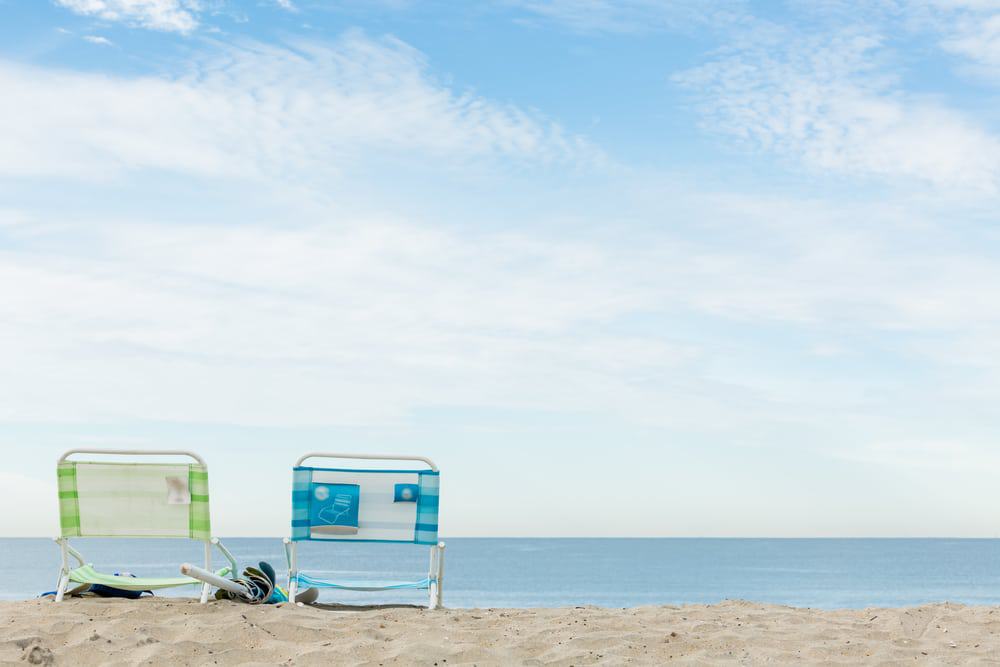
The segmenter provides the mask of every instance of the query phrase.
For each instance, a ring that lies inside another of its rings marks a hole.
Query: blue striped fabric
[[[309,519],[309,492],[312,476],[312,470],[307,468],[293,468],[293,476],[291,538],[296,541],[309,539],[310,534]]]
[[[293,473],[291,540],[296,541],[312,540],[331,541],[404,542],[429,545],[437,544],[438,538],[439,484],[440,472],[427,470],[370,470],[304,467],[295,467]],[[330,484],[329,475],[324,473],[336,473],[347,477],[361,488],[361,504],[359,510],[358,530],[356,535],[343,535],[317,534],[310,519],[311,490],[316,483]],[[385,480],[384,474],[397,478],[408,475],[411,481],[416,474],[419,489],[414,518],[406,522],[390,519],[394,514],[379,516],[381,508],[400,508],[391,491],[380,492]],[[373,481],[367,491],[364,479],[370,475]],[[366,520],[366,514],[374,518]]]
[[[359,591],[380,591],[410,589],[427,590],[430,586],[433,579],[427,578],[413,582],[386,582],[382,581],[374,582],[360,582],[337,583],[312,577],[300,572],[295,578],[300,589],[313,588],[328,588]]]
[[[420,473],[419,478],[420,491],[418,497],[416,523],[414,529],[414,542],[418,544],[436,544],[438,540],[439,483],[440,477],[438,473]]]

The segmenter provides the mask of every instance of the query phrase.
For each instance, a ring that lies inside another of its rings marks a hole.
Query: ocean
[[[1000,605],[1000,539],[563,539],[455,538],[447,540],[444,595],[446,607],[544,607],[586,605],[613,607],[717,602],[738,599],[826,609],[916,605],[940,601]],[[381,544],[304,544],[300,550],[301,567],[311,573],[329,573],[352,579],[418,579],[426,573],[428,548],[411,545]],[[182,562],[201,563],[200,544],[176,540],[113,540],[87,539],[74,542],[83,555],[103,571],[128,571],[141,576],[173,576]],[[6,573],[0,581],[0,599],[27,599],[54,588],[59,565],[58,548],[50,539],[0,539],[0,552]],[[223,540],[243,566],[263,559],[273,564],[281,576],[286,567],[280,538],[231,538]],[[324,591],[322,601],[349,603],[424,603],[425,592],[405,591],[382,595]],[[193,595],[192,589],[175,589],[172,595]]]

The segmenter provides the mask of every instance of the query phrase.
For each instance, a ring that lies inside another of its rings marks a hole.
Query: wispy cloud
[[[669,343],[606,332],[598,324],[638,307],[651,294],[617,271],[598,247],[573,242],[551,243],[512,234],[467,238],[406,223],[370,219],[283,229],[279,226],[226,228],[197,225],[102,225],[83,233],[85,246],[105,248],[99,260],[59,252],[59,234],[20,238],[42,254],[0,254],[1,283],[26,287],[2,299],[0,335],[8,343],[1,361],[3,373],[47,384],[57,364],[73,366],[61,385],[68,393],[45,403],[44,412],[68,419],[133,417],[275,424],[369,423],[400,418],[416,407],[453,404],[530,407],[543,394],[550,398],[549,410],[591,405],[623,368],[665,369],[683,362],[693,351]],[[17,405],[6,401],[0,410],[7,418],[42,418],[24,385]],[[68,412],[52,408],[79,390],[71,376],[103,385]],[[249,368],[258,379],[247,383]],[[178,383],[191,385],[177,394]]]
[[[537,162],[596,159],[597,151],[540,115],[462,91],[452,91],[429,74],[423,54],[393,38],[374,40],[353,32],[333,44],[301,43],[288,47],[247,44],[242,47],[221,46],[195,66],[174,77],[118,77],[0,63],[0,81],[7,99],[18,102],[0,109],[1,172],[20,175],[59,174],[85,177],[136,168],[153,168],[204,174],[275,177],[290,170],[316,178],[359,164],[373,150],[383,159],[395,156],[449,157],[456,166],[470,160],[510,159]]]
[[[58,4],[82,15],[92,16],[109,21],[119,21],[155,30],[184,33],[194,30],[199,25],[195,14],[201,4],[196,0],[55,0]]]
[[[955,16],[950,25],[946,27],[944,36],[941,42],[942,47],[950,52],[968,59],[994,80],[1000,81],[1000,5],[983,5],[992,7],[992,11],[968,11]]]
[[[771,151],[820,170],[830,170],[850,175],[916,179],[937,185],[995,192],[1000,184],[1000,138],[959,111],[904,90],[881,62],[892,55],[883,52],[883,39],[876,33],[852,31],[801,37],[782,29],[770,30],[758,40],[747,38],[706,64],[674,77],[697,96],[706,128],[729,135],[755,149]]]
[[[146,419],[261,424],[387,424],[423,409],[454,405],[624,415],[633,421],[706,429],[712,414],[725,410],[731,424],[776,421],[820,424],[831,409],[858,420],[878,397],[862,398],[873,384],[885,383],[885,391],[909,392],[908,406],[940,404],[933,388],[908,387],[903,378],[835,371],[818,382],[793,367],[829,354],[812,352],[820,343],[848,360],[859,353],[858,342],[888,335],[895,355],[915,367],[996,369],[991,357],[1000,323],[989,308],[1000,299],[1000,270],[986,252],[905,248],[906,234],[890,231],[894,225],[926,225],[915,208],[835,207],[675,193],[672,197],[719,221],[738,214],[744,243],[699,242],[663,232],[629,244],[569,239],[522,230],[496,233],[443,230],[411,220],[328,211],[326,221],[297,206],[284,215],[298,222],[227,226],[209,224],[79,221],[64,229],[22,224],[0,229],[15,252],[0,253],[0,285],[15,286],[0,301],[0,373],[23,381],[0,389],[0,415],[23,419]],[[760,328],[791,337],[804,350],[776,350],[770,340],[743,336]],[[962,398],[969,410],[999,397],[1000,387],[980,386],[976,396]],[[800,359],[789,368],[754,369],[771,359]],[[658,327],[633,329],[630,320],[657,317]],[[955,245],[954,236],[942,230],[941,246]]]
[[[97,45],[106,46],[113,46],[113,43],[108,39],[102,36],[86,35],[82,37],[84,40]]]
[[[657,31],[668,29],[680,29],[687,30],[708,25],[720,27],[733,21],[740,15],[743,5],[739,0],[726,0],[710,3],[687,0],[672,2],[661,0],[508,0],[508,4],[516,7],[540,19],[561,25],[576,31],[622,33]]]

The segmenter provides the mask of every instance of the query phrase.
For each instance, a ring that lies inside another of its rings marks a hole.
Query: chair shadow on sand
[[[427,605],[394,603],[386,604],[356,605],[337,603],[314,603],[308,606],[313,608],[325,611],[338,612],[355,612],[378,611],[400,609],[427,610]]]

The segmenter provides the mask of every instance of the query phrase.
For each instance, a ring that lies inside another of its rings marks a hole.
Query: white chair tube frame
[[[185,450],[139,450],[117,449],[72,449],[65,452],[58,461],[58,463],[63,463],[71,456],[75,454],[121,455],[128,456],[185,456],[193,459],[201,465],[206,466],[204,459],[196,453]]]
[[[431,471],[437,472],[438,468],[431,459],[422,456],[410,455],[356,454],[358,453],[331,453],[313,452],[301,456],[296,462],[295,467],[300,467],[306,459],[313,458],[354,459],[367,460],[379,460],[402,461],[406,460],[419,461],[426,463],[429,467]]]
[[[428,609],[434,609],[443,608],[443,570],[445,542],[440,542],[430,547],[430,564],[428,576],[431,582],[430,587]],[[300,457],[294,467],[300,467],[309,458],[356,459],[367,460],[412,461],[419,461],[428,465],[431,471],[437,472],[438,468],[432,460],[426,457],[411,455],[396,455],[311,452]],[[296,543],[288,538],[283,539],[289,569],[288,576],[289,600],[295,602],[297,594],[297,576],[298,572]]]
[[[284,538],[283,542],[285,548],[286,558],[288,565],[288,596],[290,601],[294,603],[296,600],[298,586],[297,577],[298,572],[297,565],[297,553],[295,543],[288,538]]]
[[[428,577],[430,579],[428,608],[431,609],[443,608],[443,585],[444,563],[444,556],[445,542],[439,542],[431,547],[430,558],[430,567]]]
[[[59,459],[59,464],[65,461],[75,454],[85,454],[139,456],[185,456],[197,461],[201,466],[206,466],[205,461],[198,454],[184,450],[134,450],[112,449],[72,449],[65,452]],[[61,553],[61,567],[55,602],[62,602],[68,589],[70,568],[67,557],[71,556],[78,561],[80,567],[84,566],[86,562],[82,555],[70,546],[68,538],[59,537],[54,540],[60,545]],[[211,570],[211,545],[217,546],[230,564],[231,574],[235,575],[237,568],[236,560],[228,549],[216,537],[204,541],[204,570]],[[211,588],[208,583],[203,583],[199,599],[202,604],[207,603]]]
[[[445,543],[442,541],[430,547],[430,563],[428,577],[430,579],[428,609],[436,609],[443,608],[444,555]],[[288,538],[283,539],[288,567],[287,581],[288,585],[288,596],[290,601],[295,601],[298,593],[298,585],[297,576],[298,572],[296,543]]]

